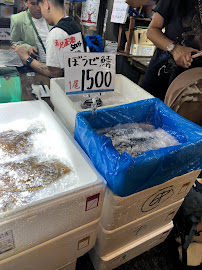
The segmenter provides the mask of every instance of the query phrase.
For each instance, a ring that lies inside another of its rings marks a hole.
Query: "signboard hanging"
[[[114,91],[115,64],[115,54],[101,53],[64,53],[65,73],[65,92],[67,95],[72,94],[90,93],[97,92],[101,92]]]
[[[125,0],[114,0],[112,12],[111,17],[111,22],[116,23],[120,23],[122,24],[126,22],[129,6],[130,5],[126,4]]]
[[[64,68],[64,53],[67,52],[84,52],[83,40],[82,37],[81,33],[78,33],[71,35],[66,38],[63,38],[55,40],[55,45],[59,61],[61,69],[62,68]]]
[[[87,0],[87,1],[82,3],[81,20],[83,25],[90,26],[96,26],[97,24],[98,14],[99,10],[100,0]]]

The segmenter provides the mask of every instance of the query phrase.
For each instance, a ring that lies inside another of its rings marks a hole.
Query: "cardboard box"
[[[152,56],[154,52],[156,47],[155,46],[147,37],[147,28],[145,27],[136,27],[133,34],[132,39],[130,51],[130,54],[137,56],[151,57]],[[127,40],[129,32],[127,30],[126,34]]]
[[[153,45],[147,45],[135,44],[131,44],[131,48],[130,52],[132,55],[139,56],[149,57],[153,56],[154,52],[156,47]]]
[[[133,40],[135,44],[142,45],[154,45],[147,37],[147,28],[143,27],[145,28],[140,27],[136,27],[136,29],[134,31]]]
[[[101,257],[96,253],[94,247],[89,253],[90,257],[95,269],[98,270],[111,270],[138,256],[139,255],[163,242],[166,238],[170,232],[173,227],[173,222],[172,222],[167,225],[141,238],[137,241],[135,241],[113,252],[108,254],[105,256]]]

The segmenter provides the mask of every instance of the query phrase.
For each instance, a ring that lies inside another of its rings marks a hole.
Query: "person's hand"
[[[198,51],[199,50],[189,47],[187,47],[179,45],[175,45],[174,49],[171,52],[172,55],[177,65],[178,65],[184,68],[188,68],[190,67],[193,60],[191,53],[197,53]]]
[[[22,61],[24,63],[25,63],[27,59],[29,56],[29,55],[25,47],[23,46],[13,45],[11,48],[16,52]]]
[[[28,51],[28,54],[32,57],[37,58],[38,57],[38,53],[35,47],[31,46]]]

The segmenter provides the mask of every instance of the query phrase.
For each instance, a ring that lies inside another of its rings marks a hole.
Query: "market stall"
[[[186,196],[192,188],[202,168],[202,128],[181,117],[153,95],[143,89],[140,85],[156,47],[146,36],[147,29],[152,18],[154,1],[142,1],[150,4],[150,9],[133,6],[130,1],[106,1],[102,0],[66,1],[66,12],[74,17],[81,27],[83,36],[79,33],[53,41],[61,71],[59,77],[41,75],[48,66],[33,57],[33,50],[25,60],[22,55],[11,49],[10,32],[10,15],[26,8],[23,3],[5,3],[0,0],[0,7],[4,17],[0,14],[1,29],[0,36],[0,136],[0,268],[7,270],[72,270],[79,269],[111,270],[118,266],[127,269],[126,262],[165,242],[167,237],[175,225],[173,221]],[[77,259],[88,253],[89,257],[86,265],[78,266]],[[85,46],[81,46],[84,40],[93,47],[94,52],[85,52]],[[117,40],[113,40],[112,26],[117,28],[116,36]],[[37,70],[36,61],[42,66]]]

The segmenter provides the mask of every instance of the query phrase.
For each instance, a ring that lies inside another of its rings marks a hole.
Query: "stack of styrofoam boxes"
[[[96,245],[91,251],[90,255],[96,270],[107,269],[112,269],[121,264],[137,256],[148,249],[164,241],[168,233],[172,227],[172,220],[183,200],[183,199],[190,189],[199,172],[192,172],[192,173],[173,179],[163,184],[132,195],[127,197],[122,197],[116,196],[108,187],[106,192]],[[65,96],[65,82],[64,78],[57,78],[50,81],[50,88],[51,92],[50,97],[52,103],[54,107],[54,111],[68,128],[71,133],[74,134],[75,122],[76,114],[84,109],[78,109],[76,103],[85,101],[86,97],[82,95]],[[106,93],[107,101],[107,105],[103,100],[102,108],[112,107],[126,103],[153,98],[153,96],[148,93],[143,89],[122,75],[116,75],[115,80],[115,87],[114,92],[110,92]]]
[[[131,195],[127,197],[121,197],[117,196],[108,188],[107,188],[102,211],[97,239],[95,247],[89,252],[90,257],[95,268],[95,270],[100,270],[104,269],[109,270],[113,269],[164,241],[169,233],[173,226],[172,220],[183,201],[183,199],[189,191],[200,171],[195,171],[172,179],[162,184]]]
[[[43,123],[46,129],[52,132],[56,132],[57,139],[60,143],[65,160],[69,160],[75,172],[78,184],[77,187],[68,190],[34,203],[29,204],[0,214],[0,269],[5,270],[55,270],[57,269],[74,270],[77,258],[89,251],[95,244],[97,233],[106,187],[102,177],[96,171],[85,154],[64,126],[44,101],[26,101],[13,103],[0,104],[0,126],[9,124],[14,125],[18,120],[36,121]],[[58,185],[56,180],[55,185]]]

